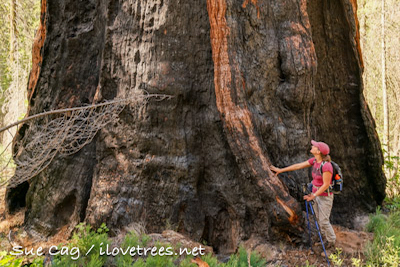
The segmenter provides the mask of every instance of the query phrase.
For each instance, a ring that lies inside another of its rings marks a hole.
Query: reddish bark
[[[32,68],[29,79],[28,88],[28,99],[32,99],[31,98],[33,94],[39,77],[41,66],[43,59],[43,47],[46,37],[46,0],[42,0],[41,5],[41,12],[39,26],[38,30],[37,30],[33,45],[32,52]]]
[[[245,159],[240,165],[244,173],[249,172],[256,184],[262,188],[261,190],[267,190],[269,198],[276,198],[278,205],[273,205],[277,210],[272,211],[275,215],[276,222],[288,219],[279,218],[278,214],[284,217],[289,217],[290,223],[297,227],[300,222],[297,214],[300,210],[299,204],[292,199],[287,189],[277,176],[272,173],[269,168],[271,163],[262,150],[259,137],[253,122],[252,114],[248,108],[244,93],[245,89],[244,80],[239,70],[239,66],[234,57],[229,57],[230,54],[235,55],[234,51],[229,51],[228,41],[228,37],[230,30],[226,22],[226,4],[225,0],[208,0],[207,4],[211,27],[210,34],[211,44],[213,53],[214,71],[214,82],[217,107],[224,125],[230,147],[237,159]],[[232,76],[232,70],[236,73]],[[233,81],[231,77],[236,77]]]

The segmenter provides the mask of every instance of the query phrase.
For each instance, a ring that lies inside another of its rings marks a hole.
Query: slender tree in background
[[[399,34],[400,30],[400,1],[396,0],[375,0],[371,1],[361,0],[359,3],[359,14],[361,29],[361,41],[364,61],[365,65],[363,78],[365,88],[364,92],[365,96],[376,122],[378,133],[382,142],[385,156],[385,172],[388,178],[388,182],[387,193],[391,196],[399,193],[400,183],[398,169],[399,165],[400,145],[400,118],[397,113],[400,108],[400,59],[399,54],[400,38]]]
[[[10,15],[9,13],[10,18],[9,37],[10,35],[9,47],[10,45],[9,50],[10,64],[12,64],[14,63],[14,59],[15,47],[17,45],[16,41],[17,35],[17,31],[16,12],[16,1],[14,0],[10,0]]]
[[[40,0],[9,0],[0,3],[0,29],[2,33],[0,37],[0,84],[1,94],[0,103],[1,107],[0,120],[2,124],[8,124],[17,120],[24,115],[26,108],[26,87],[31,66],[32,45],[35,32],[38,26],[39,18],[39,8]],[[0,138],[3,144],[7,144],[13,136],[7,132]]]
[[[388,104],[388,100],[386,88],[386,53],[385,30],[385,0],[381,0],[381,27],[382,31],[381,40],[382,45],[381,50],[382,67],[381,65],[382,77],[381,76],[382,81],[382,95],[383,115],[383,143],[387,145],[387,153],[390,158],[389,132],[389,119]]]

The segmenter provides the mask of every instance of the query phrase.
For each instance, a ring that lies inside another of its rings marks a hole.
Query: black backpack
[[[331,184],[329,188],[330,191],[335,194],[339,194],[342,192],[343,186],[343,176],[341,170],[341,169],[338,164],[332,161],[331,162],[333,168],[333,172],[332,177]],[[322,171],[323,165],[327,162],[323,161],[321,165],[320,170],[321,175],[322,175]]]
[[[333,172],[332,177],[331,184],[329,188],[329,191],[335,194],[339,194],[342,192],[343,186],[343,177],[341,169],[338,164],[332,161],[331,162],[333,168]],[[323,161],[319,169],[322,177],[322,169],[326,161]],[[315,162],[317,160],[314,160],[314,164]]]

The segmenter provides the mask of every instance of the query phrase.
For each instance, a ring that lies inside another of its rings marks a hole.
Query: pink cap
[[[329,147],[326,143],[322,142],[317,142],[313,140],[311,140],[311,144],[316,147],[318,147],[318,148],[322,154],[327,155],[328,155],[330,151]]]

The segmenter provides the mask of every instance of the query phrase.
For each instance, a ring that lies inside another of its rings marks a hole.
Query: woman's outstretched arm
[[[271,170],[276,173],[276,175],[280,174],[280,173],[297,170],[313,166],[307,161],[305,161],[303,162],[294,164],[284,168],[278,168],[272,165],[270,167]]]

